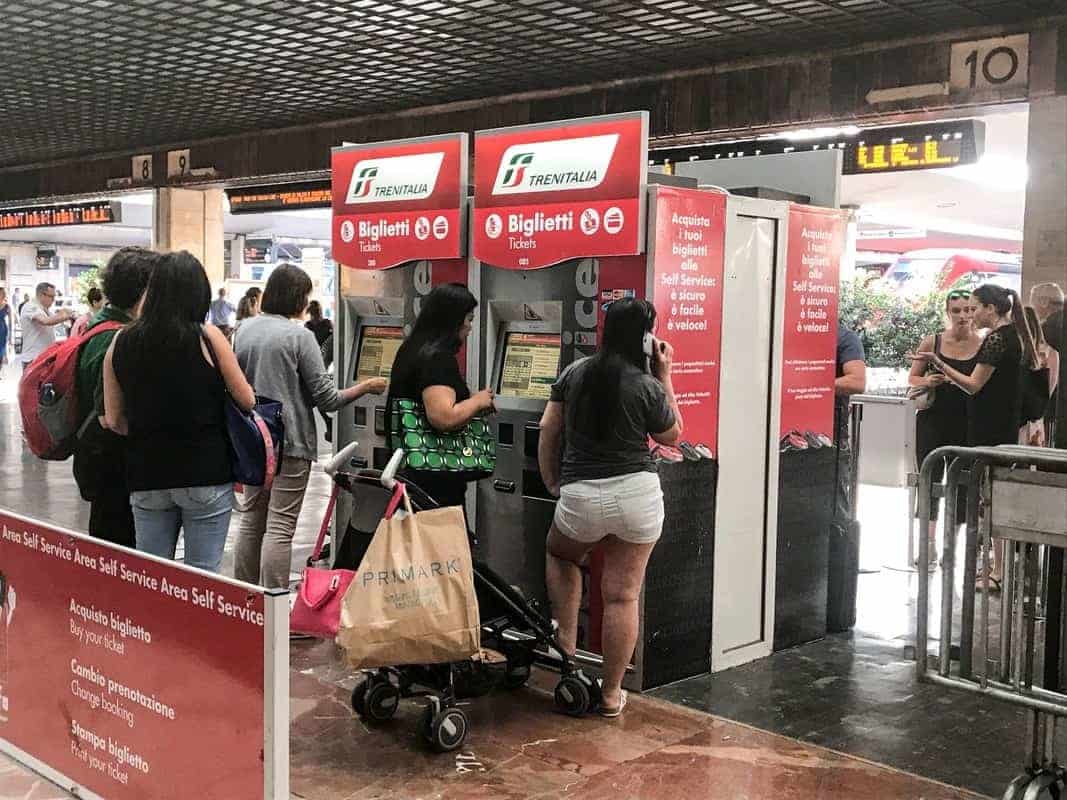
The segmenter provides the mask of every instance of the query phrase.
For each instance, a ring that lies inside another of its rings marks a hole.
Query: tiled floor
[[[554,711],[549,674],[538,674],[531,688],[472,700],[467,707],[472,728],[466,749],[457,756],[430,755],[417,741],[415,730],[420,708],[413,702],[404,703],[396,719],[382,728],[369,728],[353,717],[347,703],[354,680],[335,660],[333,644],[323,643],[294,645],[291,684],[293,717],[291,755],[293,795],[310,800],[393,798],[607,798],[614,800],[646,800],[685,796],[722,800],[789,798],[968,798],[974,795],[875,764],[650,698],[634,698],[619,720],[565,718]]]
[[[407,703],[393,723],[377,730],[364,725],[351,713],[348,699],[354,680],[330,643],[294,643],[292,663],[292,789],[294,797],[327,800],[374,798],[607,798],[625,800],[689,795],[695,798],[947,798],[972,797],[969,793],[871,762],[878,761],[989,794],[998,793],[1019,767],[1022,731],[1018,713],[916,684],[902,651],[910,629],[914,576],[882,569],[883,564],[903,560],[897,496],[869,490],[864,503],[879,525],[866,529],[862,565],[879,571],[861,578],[860,636],[837,637],[709,678],[700,678],[662,690],[657,698],[635,698],[621,720],[573,719],[556,714],[552,708],[550,676],[538,675],[533,688],[472,701],[467,708],[473,725],[465,752],[458,756],[433,756],[419,745],[413,728],[420,709]],[[42,463],[22,448],[11,380],[0,381],[0,505],[77,529],[83,529],[88,515],[70,478],[70,463]],[[69,795],[0,757],[0,800],[51,800]],[[296,541],[294,564],[300,564],[310,549],[330,485],[321,471],[313,476]],[[722,715],[715,718],[685,705]],[[739,722],[785,734],[767,733]]]

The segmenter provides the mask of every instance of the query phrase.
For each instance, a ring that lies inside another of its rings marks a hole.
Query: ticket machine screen
[[[404,332],[402,327],[394,326],[365,326],[362,331],[355,376],[356,380],[378,377],[389,378],[396,354],[404,340]]]
[[[557,377],[561,350],[561,336],[556,334],[508,332],[505,336],[499,382],[497,390],[500,395],[526,399],[549,400],[551,388]]]

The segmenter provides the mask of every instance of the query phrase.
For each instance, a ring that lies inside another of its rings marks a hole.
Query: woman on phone
[[[637,603],[649,557],[661,533],[664,518],[663,497],[656,465],[649,451],[648,437],[664,445],[675,445],[681,437],[682,423],[671,381],[673,350],[669,344],[653,339],[656,311],[647,301],[627,299],[611,303],[605,317],[603,341],[597,354],[569,365],[558,377],[540,424],[539,465],[544,485],[559,498],[546,546],[546,582],[554,616],[559,625],[558,642],[569,655],[575,653],[582,579],[580,565],[593,547],[601,543],[605,563],[601,586],[604,603],[603,628],[604,673],[600,714],[607,717],[619,716],[627,699],[620,685],[636,643],[638,624]]]
[[[967,394],[960,388],[948,382],[943,374],[931,368],[926,360],[915,360],[909,375],[909,386],[921,387],[934,394],[932,405],[916,413],[916,451],[917,468],[921,467],[927,456],[937,448],[950,445],[965,446],[968,440],[967,421]],[[956,290],[948,293],[945,303],[946,326],[944,331],[933,336],[926,336],[919,345],[916,353],[929,353],[937,356],[962,374],[970,376],[974,369],[978,351],[982,341],[974,326],[974,311],[972,295],[969,290]],[[931,561],[936,562],[935,536],[939,505],[932,500],[928,531]],[[943,458],[934,468],[933,482],[942,483],[945,467]],[[964,498],[957,498],[957,522],[965,522],[959,511],[966,511],[959,501]]]

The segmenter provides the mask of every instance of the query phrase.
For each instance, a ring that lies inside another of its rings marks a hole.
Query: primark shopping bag
[[[431,664],[467,660],[480,653],[479,611],[474,589],[471,552],[462,508],[448,507],[414,513],[402,483],[398,483],[392,500],[344,597],[337,641],[346,651],[351,666],[360,669],[411,664]]]

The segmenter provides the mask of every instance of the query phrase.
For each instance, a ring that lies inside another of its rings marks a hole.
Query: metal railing
[[[1067,788],[1067,773],[1057,762],[1055,752],[1056,721],[1067,716],[1067,694],[1062,690],[1063,640],[1064,551],[1067,546],[1067,451],[1016,446],[976,448],[946,447],[933,451],[923,463],[918,480],[918,520],[928,520],[934,496],[932,476],[940,459],[949,460],[944,487],[945,507],[938,651],[935,659],[929,659],[930,545],[927,535],[919,537],[916,643],[917,674],[920,680],[975,693],[1026,708],[1030,712],[1027,730],[1029,765],[1006,789],[1004,800],[1035,800],[1051,786]],[[955,497],[962,486],[967,490],[965,537],[958,649],[955,663],[953,646],[958,529]],[[999,608],[993,608],[990,569],[994,548],[1003,553],[1003,575]],[[1043,675],[1035,675],[1038,658],[1043,659]],[[1047,566],[1043,565],[1042,552],[1047,550]],[[979,555],[984,567],[978,575]]]

